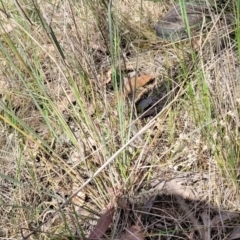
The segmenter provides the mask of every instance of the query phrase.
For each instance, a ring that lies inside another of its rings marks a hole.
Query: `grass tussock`
[[[1,3],[0,20],[0,157],[1,161],[0,180],[0,203],[1,222],[0,237],[12,239],[80,239],[88,236],[99,218],[110,202],[114,199],[115,214],[111,225],[105,233],[114,239],[121,238],[121,233],[129,227],[137,224],[146,239],[223,239],[228,235],[232,240],[240,222],[239,211],[239,166],[240,162],[239,133],[240,122],[239,47],[239,5],[230,1],[215,1],[208,16],[211,20],[190,39],[173,42],[164,41],[155,36],[154,24],[174,5],[179,4],[186,18],[185,1],[122,1],[27,1],[3,1]],[[129,80],[143,76],[148,76],[149,82],[140,88],[131,90],[127,96],[122,93]],[[148,104],[153,101],[154,105],[149,108]]]

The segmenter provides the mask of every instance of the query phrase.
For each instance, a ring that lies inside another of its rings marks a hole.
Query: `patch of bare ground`
[[[15,1],[11,3],[4,0],[0,14],[2,30],[0,34],[0,127],[0,157],[1,161],[0,180],[0,208],[1,220],[0,239],[88,239],[146,239],[238,239],[240,222],[238,181],[239,175],[239,59],[235,31],[235,6],[228,1],[218,10],[218,1],[212,10],[210,23],[193,38],[177,42],[169,42],[156,38],[153,26],[177,2],[161,1],[83,1]],[[105,211],[110,205],[112,213]]]

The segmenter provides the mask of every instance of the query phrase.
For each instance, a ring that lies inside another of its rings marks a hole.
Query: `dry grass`
[[[147,239],[225,239],[240,222],[239,213],[239,117],[240,102],[238,29],[234,36],[233,20],[238,11],[237,6],[230,6],[230,1],[226,1],[226,10],[217,10],[212,16],[213,21],[207,29],[203,29],[193,41],[187,40],[174,43],[165,42],[155,36],[153,26],[174,3],[145,1],[113,1],[111,6],[105,1],[30,1],[17,1],[13,3],[3,0],[1,9],[0,60],[1,66],[0,77],[0,156],[2,168],[0,172],[0,204],[1,221],[0,238],[6,239],[56,239],[74,236],[78,239],[87,236],[111,198],[110,191],[121,192],[124,203],[116,203],[117,212],[110,230],[114,237],[127,227],[138,222]],[[145,114],[145,118],[140,118],[132,96],[125,100],[118,98],[121,87],[131,74],[155,76],[151,85],[138,89],[147,97],[154,93],[161,98],[157,113]],[[151,195],[143,201],[135,202],[141,192],[149,189],[160,190],[156,196]],[[111,69],[111,83],[106,83]],[[229,23],[229,12],[233,18]]]

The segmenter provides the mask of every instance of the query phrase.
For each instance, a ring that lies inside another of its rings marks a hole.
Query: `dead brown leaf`
[[[113,221],[113,217],[115,210],[114,206],[115,196],[113,199],[108,205],[105,211],[98,220],[96,225],[93,230],[90,234],[88,238],[88,240],[100,240],[102,236],[103,236],[110,225]]]
[[[240,226],[239,226],[235,228],[229,237],[229,240],[240,239]]]
[[[111,77],[112,71],[110,68],[106,74],[106,78],[103,82],[102,84],[103,86],[109,84],[107,83],[111,82]]]
[[[195,216],[194,212],[190,210],[189,206],[186,203],[183,198],[179,196],[175,196],[180,207],[185,213],[187,217],[191,222],[196,230],[198,231],[200,236],[201,236],[201,239],[208,240],[208,238],[203,238],[205,237],[204,232],[204,228],[202,228],[201,224]]]
[[[127,82],[124,87],[125,93],[126,95],[133,92],[135,90],[145,85],[150,82],[150,81],[154,79],[154,77],[150,75],[141,75],[143,76],[135,77],[134,77],[130,79]]]
[[[221,213],[213,217],[213,219],[211,221],[211,226],[218,226],[219,229],[220,226],[219,225],[223,223],[224,221],[233,219],[239,217],[239,214],[238,213],[230,212],[227,213],[228,212],[222,213]]]
[[[126,229],[126,231],[122,236],[120,240],[142,240],[144,239],[144,235],[141,230],[140,226],[136,225],[132,226],[131,227]]]
[[[195,51],[199,51],[201,46],[201,39],[199,38],[194,38],[193,41],[193,48]]]

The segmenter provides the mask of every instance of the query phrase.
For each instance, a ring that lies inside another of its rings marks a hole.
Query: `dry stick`
[[[71,195],[69,197],[59,208],[58,210],[57,210],[43,222],[31,232],[26,236],[23,236],[22,240],[26,240],[27,239],[33,234],[37,232],[43,225],[47,223],[49,219],[56,215],[57,213],[61,211],[62,207],[66,206],[71,200],[74,196],[75,196],[86,186],[106,167],[124,150],[127,146],[142,134],[147,130],[153,125],[154,125],[156,119],[161,115],[164,110],[176,101],[179,95],[180,94],[177,94],[171,103],[170,103],[160,112],[147,124],[134,136],[116,152],[93,174],[89,179],[85,181],[81,187],[80,187]],[[182,88],[183,84],[181,87]]]

